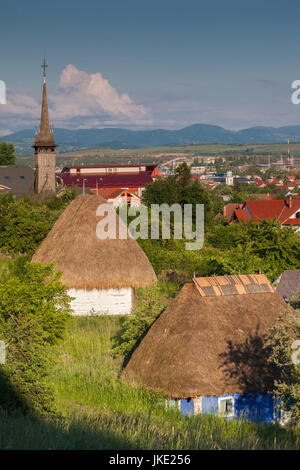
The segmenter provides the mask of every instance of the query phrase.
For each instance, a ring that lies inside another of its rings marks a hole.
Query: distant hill
[[[55,137],[56,141],[59,145],[58,151],[62,152],[76,150],[89,147],[122,148],[136,148],[150,146],[187,145],[199,143],[218,143],[222,144],[233,143],[239,144],[256,143],[284,143],[289,136],[293,142],[300,141],[300,126],[268,127],[259,126],[235,131],[228,130],[218,126],[203,124],[196,124],[177,130],[169,130],[159,129],[134,131],[120,128],[88,129],[71,130],[60,128],[55,129]],[[11,134],[7,136],[3,136],[0,140],[12,143],[16,146],[17,155],[27,155],[32,153],[31,147],[34,137],[34,130],[28,129]]]

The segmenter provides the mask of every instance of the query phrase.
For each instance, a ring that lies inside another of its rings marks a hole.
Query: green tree
[[[282,409],[290,414],[291,422],[300,427],[300,347],[299,343],[300,337],[300,315],[299,311],[294,313],[288,311],[281,314],[278,321],[270,330],[265,343],[266,350],[271,350],[271,354],[268,357],[268,361],[276,367],[279,373],[275,383],[275,394],[280,400]]]
[[[163,297],[158,297],[158,289],[154,287],[155,288],[146,289],[143,296],[139,301],[132,315],[124,317],[120,334],[114,338],[114,353],[116,356],[123,355],[125,356],[125,362],[127,362],[130,356],[155,320],[167,306],[170,302],[170,300]]]
[[[24,199],[17,201],[7,198],[3,199],[8,202],[6,207],[1,199],[0,204],[0,248],[2,252],[7,253],[19,253],[17,254],[33,253],[37,247],[49,232],[58,214],[51,211],[45,206],[34,205]]]
[[[26,263],[18,274],[11,273],[0,285],[0,339],[6,343],[6,364],[0,367],[0,404],[5,407],[14,407],[21,406],[24,410],[51,411],[53,398],[51,391],[46,384],[47,369],[53,358],[51,346],[61,340],[63,336],[70,317],[69,297],[65,294],[64,286],[60,283],[60,274],[54,272],[52,265],[44,266],[37,264]],[[5,384],[9,384],[9,388],[5,388]],[[15,393],[9,393],[13,389]]]
[[[237,245],[240,245],[245,248],[247,246],[250,250],[252,254],[260,258],[262,263],[261,268],[262,272],[268,275],[269,279],[273,282],[285,269],[299,269],[300,265],[300,236],[291,228],[281,228],[280,224],[277,219],[272,220],[262,220],[259,224],[251,222],[242,226],[236,241]]]
[[[166,178],[160,178],[156,181],[148,184],[145,189],[143,196],[143,201],[149,208],[153,204],[159,204],[166,203],[170,205],[174,203],[178,202],[178,195],[176,179],[173,175]]]
[[[15,165],[16,158],[15,155],[15,148],[13,144],[9,144],[5,142],[1,142],[0,145],[0,165]]]
[[[25,197],[17,201],[14,196],[10,194],[0,195],[0,251],[4,253],[19,254],[32,254],[48,233],[56,220],[70,202],[76,195],[76,191],[67,191],[60,197],[51,197],[47,198],[39,204],[31,202],[29,198]]]
[[[187,187],[191,184],[192,180],[192,176],[190,167],[185,162],[181,164],[175,169],[175,177],[178,183],[179,188],[184,192]]]
[[[180,204],[182,206],[185,204],[193,204],[194,210],[197,204],[204,204],[205,222],[208,226],[213,221],[213,217],[221,207],[220,201],[215,198],[213,193],[206,188],[204,188],[198,180],[193,181],[190,168],[185,162],[177,167],[174,174],[166,178],[160,178],[158,181],[148,184],[144,192],[143,201],[149,207],[153,204],[160,204],[165,203],[169,205],[176,203]]]

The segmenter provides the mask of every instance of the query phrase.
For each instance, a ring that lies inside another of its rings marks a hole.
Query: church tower
[[[53,131],[50,127],[49,120],[47,99],[46,80],[46,64],[45,59],[42,66],[43,70],[43,89],[42,102],[41,117],[39,131],[36,131],[35,140],[33,147],[35,150],[35,181],[34,192],[38,195],[50,195],[56,193],[55,175],[56,161],[56,152],[55,150],[57,146],[55,142]]]

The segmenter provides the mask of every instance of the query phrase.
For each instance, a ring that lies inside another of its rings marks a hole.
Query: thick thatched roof
[[[276,294],[264,275],[250,276],[230,276],[194,279],[194,283],[186,284],[170,305],[155,322],[132,355],[122,374],[126,381],[139,384],[172,397],[179,398],[261,391],[268,386],[267,380],[273,379],[262,351],[263,336],[267,329],[275,323],[278,317],[287,307],[282,298]]]
[[[128,239],[99,239],[96,234],[96,227],[101,218],[95,215],[99,205],[108,202],[100,196],[81,194],[72,201],[56,222],[48,235],[37,250],[33,257],[31,262],[38,262],[43,264],[54,263],[57,269],[63,271],[62,282],[69,288],[95,289],[130,287],[143,287],[151,285],[156,281],[156,275],[147,257],[136,241],[128,236]],[[117,227],[118,229],[119,219],[117,215]]]

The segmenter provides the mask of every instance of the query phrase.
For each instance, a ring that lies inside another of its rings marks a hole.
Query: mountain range
[[[59,147],[58,151],[62,152],[76,150],[89,147],[99,147],[120,149],[121,148],[136,148],[150,146],[160,146],[183,145],[202,143],[214,143],[227,144],[232,143],[239,144],[272,143],[285,143],[288,137],[294,142],[300,142],[300,126],[269,127],[257,126],[236,131],[228,130],[219,126],[204,124],[196,124],[177,130],[153,129],[155,130],[131,130],[119,128],[89,129],[84,129],[72,130],[60,128],[55,129],[55,138]],[[33,152],[31,146],[34,139],[34,132],[31,128],[0,137],[0,141],[4,141],[15,144],[16,149],[16,153],[20,155],[29,155]]]

